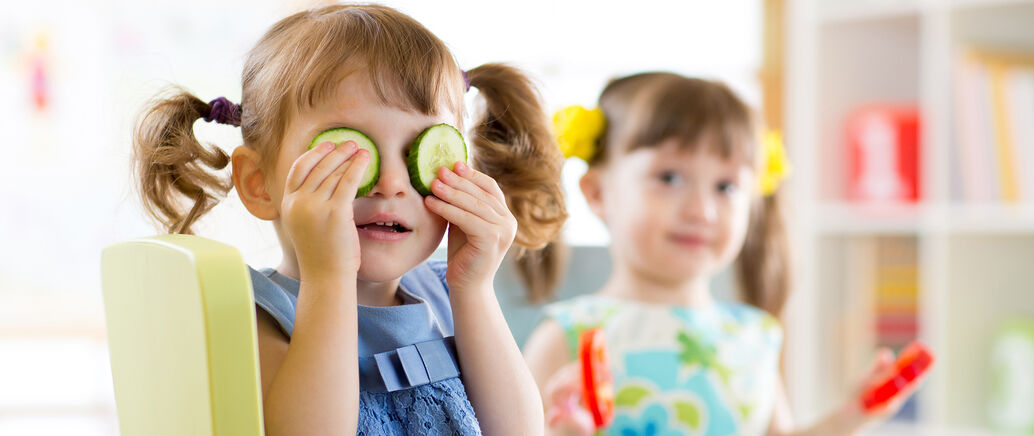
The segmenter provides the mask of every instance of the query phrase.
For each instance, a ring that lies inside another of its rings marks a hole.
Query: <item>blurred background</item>
[[[609,78],[645,70],[665,70],[723,80],[762,112],[770,130],[783,136],[795,171],[786,186],[796,265],[796,287],[786,314],[785,376],[797,420],[807,424],[850,395],[878,345],[898,348],[918,337],[940,357],[926,385],[895,419],[870,433],[946,435],[1034,434],[1034,30],[1034,0],[773,0],[616,2],[411,0],[385,2],[417,18],[450,46],[463,68],[497,60],[515,63],[534,75],[551,110],[571,104],[591,105]],[[7,151],[0,166],[0,435],[118,435],[100,287],[99,251],[113,243],[157,233],[142,213],[129,173],[130,135],[135,117],[147,99],[167,84],[180,84],[206,100],[222,95],[239,102],[241,66],[246,52],[273,22],[292,12],[318,3],[303,1],[96,1],[5,2],[0,8],[0,138]],[[564,234],[574,253],[561,298],[597,289],[608,264],[606,229],[586,208],[575,185],[585,166],[570,160],[563,171],[572,215]],[[198,234],[239,247],[249,265],[276,266],[280,257],[271,226],[248,215],[233,193],[197,226]],[[511,270],[502,270],[496,287],[519,345],[538,321],[539,307],[527,304]],[[240,133],[231,127],[198,123],[197,136],[228,151],[240,143]],[[724,274],[714,284],[722,298],[735,298],[734,283]]]

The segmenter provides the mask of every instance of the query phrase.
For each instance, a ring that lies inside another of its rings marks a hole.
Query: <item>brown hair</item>
[[[601,93],[599,105],[606,119],[605,131],[597,142],[597,151],[589,162],[591,166],[604,165],[611,159],[638,148],[656,146],[669,139],[676,138],[684,148],[698,146],[702,137],[707,134],[716,139],[708,144],[723,158],[741,157],[749,164],[759,169],[759,122],[751,109],[725,85],[719,82],[685,77],[670,73],[642,73],[613,80]],[[744,245],[737,259],[737,276],[743,300],[779,318],[787,299],[790,288],[789,246],[780,204],[779,191],[770,196],[757,198],[752,206],[750,221]]]
[[[486,64],[467,72],[471,86],[477,88],[486,101],[486,107],[473,128],[472,141],[475,145],[474,166],[494,178],[507,195],[508,206],[520,223],[516,240],[518,245],[517,266],[531,301],[541,301],[555,289],[562,275],[567,255],[559,231],[567,217],[559,177],[562,168],[563,158],[552,134],[539,96],[530,80],[514,68],[499,64]]]
[[[464,89],[463,74],[445,44],[414,19],[389,7],[377,5],[333,5],[296,13],[275,23],[248,54],[242,75],[241,128],[244,144],[261,154],[265,166],[272,165],[291,115],[324,102],[344,76],[360,70],[370,78],[377,95],[385,104],[434,116],[443,104],[456,114],[462,113]],[[500,64],[487,64],[467,72],[471,83],[486,100],[486,110],[472,130],[473,166],[496,179],[505,193],[508,205],[518,222],[517,242],[525,265],[557,249],[548,243],[556,238],[567,216],[560,184],[561,157],[548,128],[545,112],[534,86],[519,70]],[[193,134],[193,123],[212,111],[208,104],[179,88],[170,95],[159,97],[144,111],[134,135],[134,159],[141,195],[147,212],[169,232],[190,234],[192,224],[215,205],[232,186],[227,174],[218,172],[228,164],[227,154],[213,146],[204,148]],[[540,272],[522,267],[527,283],[542,283],[534,278]],[[555,287],[555,278],[541,285]]]

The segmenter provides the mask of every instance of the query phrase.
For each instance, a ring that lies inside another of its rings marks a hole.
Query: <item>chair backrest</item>
[[[111,245],[104,249],[102,256],[102,283],[113,377],[121,434],[125,436],[148,435],[263,435],[261,392],[258,366],[255,312],[249,273],[238,251],[230,246],[196,236],[180,235],[163,235]]]

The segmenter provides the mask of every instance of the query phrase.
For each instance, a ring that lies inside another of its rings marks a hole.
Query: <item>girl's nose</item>
[[[411,188],[409,173],[404,159],[398,158],[392,158],[382,155],[381,158],[379,172],[380,170],[379,178],[374,187],[368,195],[385,198],[400,197],[405,196]]]
[[[711,223],[715,221],[717,217],[717,206],[715,197],[706,187],[700,186],[690,190],[690,193],[683,198],[681,210],[683,218],[693,222]]]

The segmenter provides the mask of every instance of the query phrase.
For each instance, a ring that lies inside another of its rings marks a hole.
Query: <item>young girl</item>
[[[668,435],[672,434],[737,435],[785,434],[792,429],[778,369],[783,334],[777,319],[789,289],[787,245],[774,186],[779,172],[759,171],[763,153],[750,110],[725,85],[663,73],[645,73],[614,80],[599,97],[599,110],[570,109],[557,114],[561,144],[590,163],[579,185],[592,211],[602,219],[610,231],[612,268],[608,281],[597,293],[547,306],[546,318],[528,340],[524,355],[541,390],[553,433],[590,433],[591,419],[579,402],[581,376],[575,351],[581,331],[600,326],[606,339],[616,392],[616,417],[604,433],[614,435]],[[870,421],[852,401],[803,434],[832,435],[848,434]],[[714,300],[709,287],[712,277],[736,259],[744,304]],[[873,376],[889,369],[889,356],[882,355]],[[779,170],[781,161],[769,160],[770,169]],[[767,185],[768,196],[761,196],[759,184]]]
[[[170,232],[191,233],[191,225],[233,186],[251,215],[272,222],[282,246],[283,260],[276,269],[250,270],[257,307],[261,379],[267,435],[366,434],[533,434],[543,431],[542,406],[532,378],[507,327],[494,294],[493,277],[512,241],[528,249],[539,249],[555,236],[566,217],[559,180],[561,160],[537,94],[527,78],[513,68],[492,63],[462,73],[444,43],[411,18],[391,8],[372,5],[335,5],[297,13],[277,22],[247,55],[240,106],[221,98],[207,104],[183,90],[157,101],[143,115],[135,136],[135,156],[145,206]],[[411,183],[406,152],[425,128],[445,122],[462,130],[463,96],[468,87],[477,87],[487,103],[471,134],[473,167],[461,162],[441,168],[430,186],[433,195],[422,196]],[[319,133],[338,126],[360,130],[377,146],[379,177],[366,195],[355,198],[372,155],[353,141],[337,144],[313,140]],[[218,149],[201,146],[191,130],[195,121],[202,119],[241,126],[244,143],[228,156]],[[449,227],[448,263],[426,262]],[[232,162],[232,182],[215,171]]]

